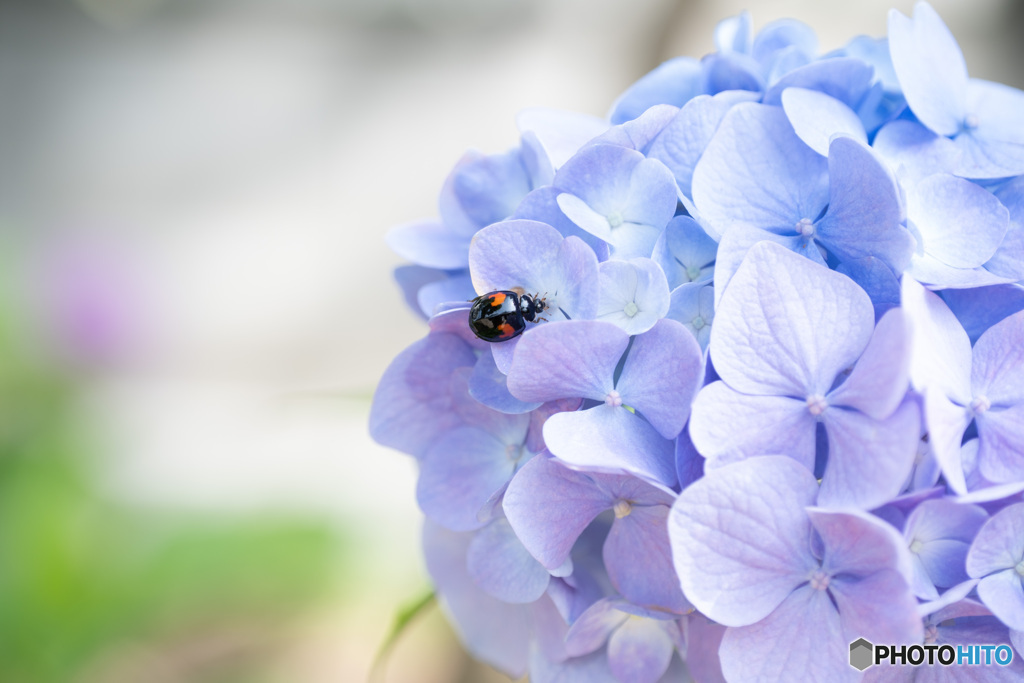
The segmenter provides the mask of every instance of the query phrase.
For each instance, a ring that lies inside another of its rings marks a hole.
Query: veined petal
[[[498,518],[475,534],[467,549],[467,571],[475,583],[489,594],[505,602],[516,604],[532,603],[543,595],[551,578],[547,570],[527,552],[506,519]]]
[[[842,102],[822,92],[802,88],[792,87],[782,91],[781,102],[788,118],[798,136],[812,149],[823,156],[828,156],[830,142],[835,135],[847,136],[867,146],[867,137],[862,123],[856,113]]]
[[[858,358],[868,343],[874,324],[874,311],[867,294],[849,278],[812,263],[774,243],[762,242],[753,246],[730,282],[716,309],[715,323],[711,335],[711,355],[718,373],[733,389],[750,394],[779,394],[793,396],[823,395],[828,392],[836,376]]]
[[[758,455],[783,454],[791,457],[809,470],[814,469],[816,421],[805,401],[783,396],[751,396],[737,392],[720,380],[702,388],[694,403],[689,432],[696,448],[708,461],[705,467],[715,467]]]
[[[786,457],[771,456],[751,459],[715,470],[685,489],[672,507],[669,518],[669,532],[674,560],[686,597],[702,612],[717,622],[730,626],[753,624],[767,617],[805,580],[809,570],[818,565],[809,547],[810,525],[804,507],[812,503],[817,493],[817,483],[809,470]]]
[[[903,311],[896,309],[885,314],[877,324],[868,345],[847,379],[827,396],[828,405],[853,407],[874,419],[883,419],[889,416],[900,404],[907,392],[909,379],[911,341],[909,324]]]

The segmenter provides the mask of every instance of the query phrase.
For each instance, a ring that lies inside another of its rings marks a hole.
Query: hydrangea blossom
[[[416,496],[425,515],[424,552],[441,604],[469,652],[508,674],[544,682],[1017,680],[1024,667],[1024,219],[1024,92],[971,77],[955,39],[932,8],[922,1],[909,18],[893,10],[887,38],[856,37],[840,49],[821,55],[813,30],[794,19],[775,22],[755,33],[749,13],[724,20],[715,31],[716,52],[700,60],[679,56],[642,77],[616,100],[605,118],[538,108],[519,114],[520,146],[502,154],[469,153],[456,165],[440,192],[440,218],[396,227],[388,241],[410,263],[395,271],[408,303],[428,319],[428,332],[391,362],[375,394],[369,426],[375,440],[414,457],[420,469]],[[881,665],[862,673],[848,662],[849,645],[861,637],[881,645],[1005,645],[1015,652],[1011,664],[965,667]],[[535,297],[544,308],[511,339],[491,344],[474,335],[470,301],[498,290]]]

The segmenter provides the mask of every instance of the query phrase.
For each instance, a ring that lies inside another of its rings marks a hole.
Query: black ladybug
[[[499,342],[514,338],[525,330],[527,322],[539,321],[538,314],[546,309],[547,305],[544,298],[515,291],[498,290],[473,298],[469,316],[469,326],[476,336],[485,341],[492,342]]]

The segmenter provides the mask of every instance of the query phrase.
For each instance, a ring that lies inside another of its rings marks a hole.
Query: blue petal
[[[728,110],[738,102],[756,100],[756,94],[740,91],[727,91],[713,96],[701,95],[689,101],[651,144],[648,156],[662,161],[672,172],[683,196],[691,197],[691,184],[694,168]]]
[[[794,87],[783,91],[781,97],[782,105],[789,120],[798,136],[815,151],[824,156],[828,156],[829,144],[833,136],[842,135],[851,137],[866,146],[867,138],[863,125],[855,112],[842,102],[821,92]]]
[[[632,149],[647,155],[649,147],[654,140],[671,121],[675,118],[679,111],[679,107],[666,104],[659,104],[653,106],[637,118],[613,127],[606,132],[592,140],[589,144],[612,144]]]
[[[657,262],[665,274],[670,289],[674,289],[685,283],[708,281],[713,275],[717,249],[717,243],[689,216],[677,216],[669,222],[654,251],[653,260]]]
[[[703,351],[707,349],[714,318],[714,286],[699,282],[682,284],[671,292],[669,311],[665,317],[682,323],[697,341]]]
[[[520,151],[516,149],[506,153],[483,156],[458,165],[452,174],[452,189],[462,209],[475,225],[482,227],[509,217],[521,199],[532,189],[531,180],[521,158]]]
[[[914,238],[900,226],[902,215],[899,193],[895,180],[884,165],[867,148],[851,138],[840,137],[833,140],[829,148],[830,203],[826,215],[814,226],[819,241],[841,260],[850,260],[873,256],[878,258],[900,274],[909,264],[914,247]]]
[[[958,169],[963,153],[952,140],[934,133],[916,121],[896,120],[884,126],[877,134],[873,142],[873,149],[897,174],[905,182],[912,184],[934,173],[952,173]]]
[[[636,118],[652,106],[659,104],[669,104],[681,107],[690,99],[701,93],[703,83],[700,64],[696,60],[686,57],[678,57],[663,63],[636,82],[619,97],[613,105],[609,117],[612,123],[617,125]]]
[[[947,174],[935,174],[923,180],[907,192],[907,216],[923,239],[924,252],[950,266],[958,268],[974,268],[982,265],[993,256],[1006,235],[1009,221],[1008,211],[991,193],[969,181]]]
[[[888,32],[893,66],[910,108],[923,124],[940,135],[951,136],[959,131],[966,115],[967,87],[967,70],[963,55],[954,37],[938,15],[927,3],[916,4],[913,19],[908,18],[894,10],[890,10]]]
[[[828,404],[852,407],[876,420],[885,419],[900,405],[908,389],[910,365],[911,335],[910,324],[902,310],[896,309],[888,313],[879,321],[865,350],[847,379],[827,396]]]
[[[995,190],[994,194],[1008,210],[1010,219],[1009,225],[1005,238],[994,256],[983,267],[997,275],[1024,282],[1024,176],[1015,179]]]
[[[781,104],[781,94],[786,88],[797,87],[819,91],[839,100],[852,108],[856,107],[870,87],[873,77],[873,68],[859,59],[847,57],[834,57],[813,62],[790,72],[774,83],[765,94],[763,100],[763,104],[777,106]]]
[[[512,218],[530,220],[548,224],[555,228],[565,237],[574,236],[584,241],[595,253],[600,261],[607,260],[609,253],[608,243],[588,232],[583,230],[567,217],[558,205],[557,196],[562,193],[556,188],[548,186],[536,189],[526,196],[517,208]]]
[[[448,272],[444,270],[415,265],[406,265],[396,267],[393,273],[394,278],[402,291],[407,305],[425,320],[433,313],[433,304],[425,311],[418,298],[420,290],[427,284],[442,281],[448,278]]]
[[[1019,123],[1024,115],[1024,95],[1021,91],[1002,84],[972,78],[967,85],[967,118],[963,132],[953,140],[964,154],[956,174],[972,178],[996,178],[1024,174],[1024,134]]]
[[[743,102],[729,110],[694,170],[692,188],[694,202],[702,217],[716,234],[725,235],[726,231],[740,226],[760,228],[780,233],[793,234],[800,219],[816,220],[828,202],[827,161],[809,148],[797,137],[781,108]]]
[[[875,309],[876,322],[886,312],[900,303],[900,287],[899,282],[892,270],[878,259],[873,257],[846,261],[839,264],[835,270],[848,276],[864,289],[871,299]]]
[[[749,11],[744,10],[740,14],[720,21],[716,26],[714,32],[714,44],[719,52],[737,52],[747,54],[751,53],[752,43],[752,18]]]
[[[473,289],[471,280],[467,271],[458,271],[457,275],[453,274],[444,279],[428,283],[421,287],[417,295],[417,303],[422,311],[431,316],[439,312],[443,305],[454,302],[465,302],[471,300],[476,294]]]
[[[765,84],[760,72],[759,65],[752,57],[737,53],[720,53],[706,55],[701,61],[701,67],[703,75],[703,92],[710,94],[715,94],[728,91],[747,91],[759,93],[764,89]]]

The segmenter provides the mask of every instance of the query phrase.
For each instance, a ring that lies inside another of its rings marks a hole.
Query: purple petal
[[[550,451],[558,457],[573,466],[609,472],[625,472],[671,487],[677,483],[674,462],[674,443],[664,438],[646,421],[622,407],[600,405],[585,411],[559,413],[549,418],[544,428],[544,439]]]
[[[726,683],[722,671],[722,665],[718,654],[722,639],[726,631],[726,627],[708,620],[705,616],[698,613],[693,613],[686,618],[685,624],[686,632],[684,638],[686,646],[685,658],[689,671],[696,681],[703,683]]]
[[[967,70],[963,55],[954,37],[935,11],[925,3],[917,3],[912,20],[894,10],[890,10],[888,33],[893,66],[910,108],[921,122],[936,133],[950,137],[958,132],[966,114],[967,82]]]
[[[396,357],[385,372],[375,393],[369,419],[371,436],[380,444],[419,457],[444,433],[461,423],[461,419],[451,409],[450,376],[455,369],[475,363],[475,355],[471,347],[453,334],[433,333],[409,347]]]
[[[595,603],[590,607],[572,624],[566,637],[566,649],[569,654],[574,657],[588,654],[600,648],[606,642],[613,631],[629,618],[628,614],[615,608],[618,601],[606,598]]]
[[[814,220],[828,202],[827,161],[809,148],[797,137],[781,109],[752,103],[741,103],[729,110],[694,170],[692,185],[693,200],[703,219],[719,236],[735,226],[756,227],[791,234],[799,220],[805,218]]]
[[[863,578],[856,578],[852,576],[835,576],[830,583],[829,589],[838,607],[840,621],[847,642],[863,637],[874,643],[920,643],[923,639],[923,628],[917,609],[917,602],[902,574],[890,569],[875,572]]]
[[[1007,406],[1024,403],[1024,333],[1024,310],[1008,317],[992,327],[979,338],[973,349],[973,364],[971,374],[971,386],[974,397],[984,396],[992,405]]]
[[[627,681],[638,683],[656,683],[667,670],[675,648],[671,638],[661,622],[650,619],[633,619],[628,620],[612,633],[608,643],[608,660],[611,671],[619,681]]]
[[[784,110],[797,135],[812,149],[823,156],[828,156],[830,140],[836,135],[848,136],[866,146],[867,138],[863,125],[855,112],[842,102],[821,92],[799,88],[789,88],[782,92],[781,101]]]
[[[470,247],[470,264],[474,286],[479,294],[497,290],[508,290],[518,287],[545,297],[549,306],[545,316],[552,320],[563,317],[560,311],[572,318],[593,318],[598,288],[597,275],[597,261],[593,252],[586,244],[574,237],[563,238],[552,226],[534,221],[522,220],[510,220],[491,225],[477,233]]]
[[[754,624],[726,630],[719,652],[724,676],[728,681],[772,681],[785,680],[793,672],[799,672],[802,680],[825,681],[840,683],[854,683],[860,679],[860,673],[848,665],[848,645],[840,626],[840,616],[824,591],[818,591],[805,586],[790,593],[771,614]]]
[[[903,311],[897,309],[885,314],[878,323],[864,352],[848,377],[841,385],[827,395],[829,405],[852,407],[877,420],[886,418],[898,407],[905,395],[908,387],[910,363],[910,333],[909,324]]]
[[[520,677],[525,673],[532,632],[530,625],[530,608],[525,605],[511,605],[493,597],[476,587],[466,568],[466,554],[472,535],[450,532],[428,522],[423,530],[423,549],[427,568],[441,598],[441,603],[462,643],[471,654],[513,677]]]
[[[443,435],[422,458],[420,476],[417,482],[417,499],[422,510],[435,522],[453,531],[469,531],[483,526],[478,514],[493,494],[503,488],[515,471],[516,463],[507,457],[505,444],[490,434],[475,427],[461,427]]]
[[[670,508],[665,505],[640,506],[634,504],[629,513],[614,522],[604,547],[604,560],[613,584],[626,599],[638,605],[681,613],[685,612],[690,606],[683,596],[672,560],[666,521]]]
[[[950,401],[936,388],[929,388],[925,394],[925,419],[928,429],[929,443],[932,451],[941,468],[947,483],[953,491],[961,495],[967,493],[967,489],[961,457],[961,445],[964,433],[971,421],[972,415],[965,408]]]
[[[563,398],[581,397],[602,400],[612,391],[614,370],[629,342],[629,336],[613,324],[596,321],[570,321],[541,325],[520,337],[508,376],[508,388],[513,395],[524,401],[542,402]]]
[[[881,505],[895,497],[911,472],[921,431],[919,406],[915,400],[907,400],[886,420],[876,420],[858,411],[839,408],[827,408],[822,416],[828,436],[828,462],[823,478],[819,504],[830,508],[850,506],[865,509],[870,509]]]
[[[664,438],[673,439],[680,433],[689,416],[691,403],[703,381],[703,355],[693,336],[680,324],[672,320],[660,320],[647,332],[635,338],[624,365],[616,388],[624,403],[638,410]]]
[[[987,576],[980,581],[977,588],[978,594],[983,603],[1005,624],[1010,628],[1020,630],[1024,629],[1024,587],[1021,574],[1017,571],[1011,568]]]
[[[823,569],[834,576],[839,574],[861,577],[877,572],[894,569],[907,579],[912,575],[911,559],[902,537],[893,527],[868,513],[851,510],[838,511],[819,508],[808,508],[806,512],[815,529],[820,536],[824,547]]]
[[[1000,483],[1016,482],[1024,478],[1024,402],[1012,407],[1000,410],[994,408],[976,417],[979,434],[979,470],[989,481]]]
[[[454,274],[443,279],[427,283],[420,288],[416,298],[419,309],[429,316],[439,313],[444,305],[454,302],[466,302],[470,300],[476,295],[473,289],[471,279],[467,271],[457,271],[461,274]]]
[[[511,414],[520,414],[527,413],[541,406],[541,402],[523,402],[511,395],[507,387],[507,377],[497,368],[492,353],[482,353],[478,359],[469,378],[469,392],[471,396],[482,404],[498,411]]]
[[[540,598],[547,588],[551,575],[523,546],[507,521],[499,518],[495,520],[475,534],[467,549],[467,571],[475,583],[486,592],[504,602],[515,604],[531,603]]]
[[[619,683],[608,667],[607,653],[603,650],[595,651],[583,656],[575,657],[560,661],[554,661],[544,656],[542,650],[538,647],[531,651],[529,673],[529,680],[535,683]]]
[[[683,491],[672,508],[669,518],[669,532],[674,560],[686,597],[702,612],[719,623],[731,626],[752,624],[763,619],[779,606],[817,564],[809,549],[810,525],[803,507],[812,504],[817,493],[817,483],[809,470],[786,457],[770,456],[751,459],[715,470]]]
[[[668,284],[663,271],[654,261],[646,258],[635,258],[628,261],[608,261],[599,265],[600,295],[596,318],[617,325],[630,335],[640,334],[648,330],[668,312],[670,297]]]
[[[751,396],[734,391],[719,380],[703,388],[694,403],[689,432],[698,451],[708,459],[707,467],[715,467],[749,457],[768,454],[783,454],[791,457],[809,470],[813,469],[815,458],[815,418],[809,411],[805,401],[782,396]]]
[[[793,396],[825,395],[840,372],[851,365],[865,348],[872,332],[874,320],[873,307],[865,292],[847,277],[814,264],[774,243],[762,242],[753,247],[731,281],[716,310],[715,324],[711,334],[711,355],[718,373],[733,389],[750,394],[781,394]]]
[[[979,578],[995,572],[1016,567],[1024,557],[1024,503],[1017,503],[1003,509],[986,522],[979,531],[967,556],[966,567],[968,574],[974,578]],[[990,608],[993,606],[986,601]]]
[[[991,193],[969,181],[946,174],[935,174],[923,180],[907,192],[907,216],[922,237],[924,251],[947,265],[959,268],[976,268],[992,258],[1005,236],[1008,224],[1008,211]]]
[[[569,469],[552,458],[542,455],[534,458],[519,471],[510,483],[503,500],[503,508],[510,524],[525,547],[539,562],[549,569],[555,569],[565,562],[577,538],[596,516],[613,505],[615,501],[586,474]]]
[[[890,172],[872,153],[869,148],[849,137],[838,137],[830,143],[828,160],[831,198],[827,214],[814,226],[818,239],[841,260],[850,260],[873,256],[877,257],[897,272],[901,272],[908,266],[915,243],[910,233],[901,227],[901,208],[898,188]]]
[[[892,270],[878,259],[873,257],[866,258],[843,262],[838,265],[836,270],[849,277],[865,290],[871,299],[875,309],[876,322],[886,312],[892,308],[898,306],[900,301],[900,285]]]

